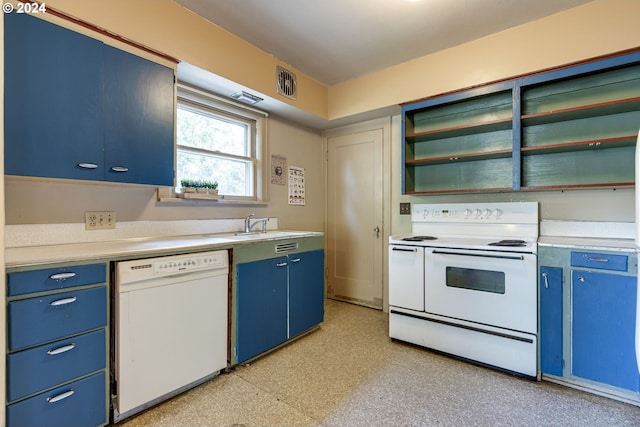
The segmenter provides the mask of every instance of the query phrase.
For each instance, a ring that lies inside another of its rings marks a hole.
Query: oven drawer
[[[96,288],[56,294],[10,302],[8,308],[8,318],[9,350],[13,351],[89,330],[106,326],[107,320],[106,306],[107,290],[105,285]]]
[[[105,332],[103,328],[102,330],[70,338],[20,352],[8,355],[7,360],[7,401],[14,401],[29,395],[65,382],[70,379],[79,377],[104,368],[106,364],[106,349]]]
[[[7,276],[7,280],[8,296],[13,296],[39,292],[43,292],[85,285],[104,283],[106,282],[106,264],[93,264],[91,265],[75,266],[10,273]]]
[[[571,251],[571,266],[576,267],[580,267],[618,271],[628,271],[628,256],[626,255],[609,254],[589,252],[577,252]]]
[[[107,424],[105,406],[106,396],[104,371],[94,375],[16,403],[8,406],[6,418],[8,427],[43,427],[95,426]]]

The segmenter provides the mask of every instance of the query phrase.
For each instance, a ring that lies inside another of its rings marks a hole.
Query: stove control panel
[[[414,204],[412,211],[412,222],[468,222],[521,223],[537,223],[538,219],[538,206],[537,202],[516,202],[512,203],[468,203],[462,204]]]

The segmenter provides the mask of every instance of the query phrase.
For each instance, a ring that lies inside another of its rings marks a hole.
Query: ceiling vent
[[[276,72],[277,82],[277,89],[278,93],[286,97],[294,100],[297,99],[297,86],[296,75],[290,71],[282,67],[277,66]]]

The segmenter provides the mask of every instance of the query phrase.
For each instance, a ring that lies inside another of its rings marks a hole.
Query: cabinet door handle
[[[47,351],[48,356],[49,355],[55,355],[67,352],[75,348],[75,343],[71,343],[71,344],[63,346],[53,349]]]
[[[99,165],[95,164],[86,162],[80,162],[82,163],[78,163],[77,166],[84,169],[97,169]]]
[[[289,260],[293,263],[297,263],[301,261],[301,259],[299,258],[296,258]]]
[[[578,279],[579,282],[584,283],[586,279],[585,278],[584,276],[579,276]]]
[[[381,231],[379,227],[377,226],[376,226],[373,231],[376,233],[376,238],[379,238],[380,231]]]
[[[49,278],[51,279],[60,281],[68,279],[76,276],[76,272],[64,272],[62,273],[58,273],[50,275]]]
[[[548,279],[548,275],[545,271],[545,273],[542,273],[543,278],[545,283],[545,288],[548,288],[549,286]]]
[[[49,397],[46,399],[48,403],[55,403],[71,396],[75,393],[75,389],[71,389],[67,391],[59,394],[55,396]]]
[[[279,262],[281,263],[277,263],[276,266],[278,267],[282,267],[287,266],[287,262]]]
[[[127,172],[130,170],[126,167],[122,166],[114,166],[110,169],[114,172],[118,172],[120,173]]]
[[[65,298],[58,300],[53,301],[48,304],[51,306],[59,306],[73,303],[74,302],[77,300],[77,297],[71,297],[69,298]]]
[[[589,257],[588,260],[593,262],[597,262],[604,263],[608,262],[610,260],[608,258],[600,257]]]

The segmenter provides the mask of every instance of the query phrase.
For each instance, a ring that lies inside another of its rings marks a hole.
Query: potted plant
[[[182,179],[180,182],[182,188],[181,192],[186,193],[211,194],[215,195],[218,193],[217,189],[218,185],[218,181],[200,180]]]

